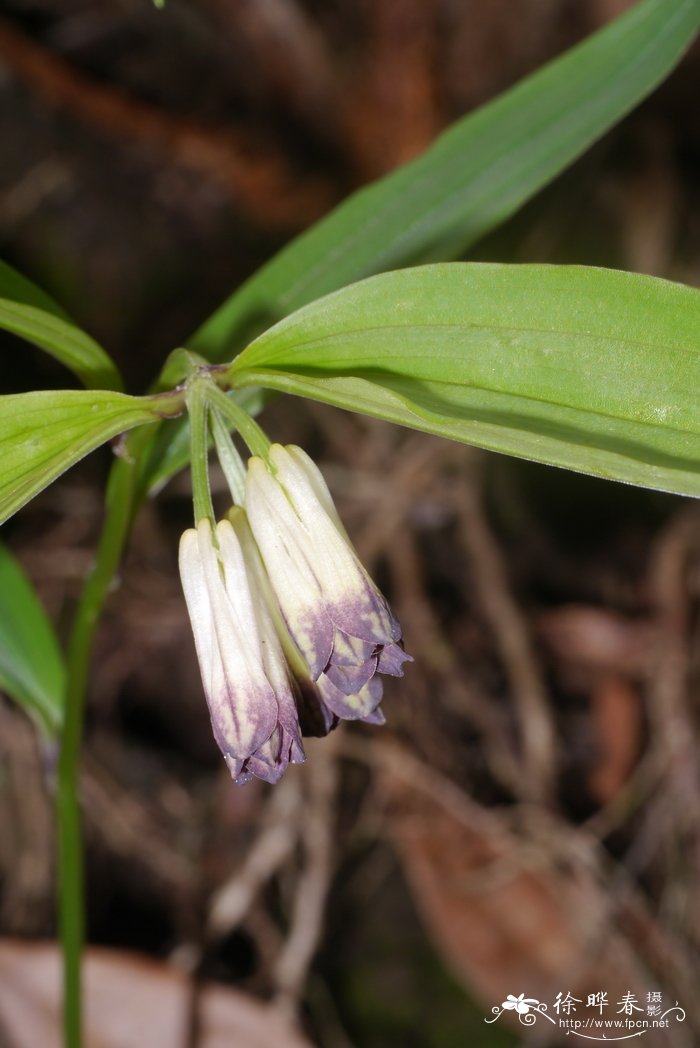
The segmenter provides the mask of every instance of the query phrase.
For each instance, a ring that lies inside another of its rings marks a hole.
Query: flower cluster
[[[245,509],[236,506],[214,529],[206,518],[181,537],[180,570],[214,734],[236,782],[246,782],[253,776],[277,783],[288,764],[304,760],[301,735],[326,735],[343,718],[383,724],[381,674],[402,676],[402,664],[411,657],[404,653],[400,626],[358,558],[341,523],[320,470],[300,448],[272,445],[268,458],[251,457],[245,480]]]

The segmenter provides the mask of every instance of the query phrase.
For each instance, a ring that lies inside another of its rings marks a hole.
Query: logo
[[[650,990],[641,1000],[630,990],[615,1003],[611,1002],[606,991],[599,990],[586,996],[586,1004],[570,992],[558,992],[550,1010],[548,1003],[520,994],[508,994],[505,1000],[492,1008],[492,1018],[485,1018],[485,1023],[495,1023],[505,1012],[514,1012],[522,1025],[533,1026],[541,1018],[572,1036],[587,1040],[611,1042],[640,1038],[652,1030],[671,1028],[672,1024],[685,1021],[686,1013],[677,1001],[665,1008],[662,991]]]

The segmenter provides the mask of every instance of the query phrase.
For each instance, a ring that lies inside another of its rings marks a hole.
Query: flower
[[[304,688],[306,718],[315,721],[316,733],[323,734],[336,725],[337,718],[384,722],[378,707],[382,697],[382,684],[377,674],[403,676],[402,664],[411,658],[404,652],[401,629],[383,597],[363,567],[339,519],[329,491],[318,468],[299,447],[271,446],[268,461],[254,456],[249,461],[246,482],[246,513],[286,626],[306,664],[315,689]]]
[[[278,782],[288,763],[304,761],[296,704],[296,692],[278,636],[264,599],[257,593],[255,573],[244,556],[243,545],[249,546],[247,523],[241,510],[236,518],[218,522],[215,533],[206,518],[182,535],[180,546],[180,571],[214,735],[236,783],[246,782],[254,775],[271,783]]]
[[[206,517],[181,537],[180,571],[214,735],[235,781],[246,782],[253,776],[277,783],[289,763],[304,761],[301,735],[326,735],[343,719],[356,719],[375,724],[383,724],[381,674],[401,676],[406,659],[400,626],[359,560],[340,521],[321,473],[300,448],[272,445],[268,459],[251,457],[245,483],[245,509],[237,505],[214,529]]]

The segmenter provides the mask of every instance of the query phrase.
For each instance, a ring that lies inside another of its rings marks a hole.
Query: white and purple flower
[[[183,534],[180,546],[180,572],[215,739],[236,782],[246,782],[254,775],[273,783],[278,781],[289,763],[304,761],[296,707],[296,687],[290,675],[282,648],[264,601],[255,590],[255,580],[244,559],[240,539],[232,523],[225,520],[216,525],[216,539],[209,522],[204,520]]]
[[[246,480],[246,508],[236,507],[214,529],[206,518],[181,536],[180,571],[214,735],[235,781],[246,782],[253,776],[277,783],[288,764],[305,760],[300,735],[326,735],[343,719],[383,724],[381,674],[403,676],[402,664],[411,658],[404,652],[400,626],[359,560],[340,521],[321,473],[300,448],[272,445],[268,461],[255,457],[250,460]]]
[[[410,658],[403,649],[401,629],[385,600],[364,569],[342,525],[322,475],[311,459],[299,447],[272,445],[268,462],[256,457],[250,459],[246,482],[246,511],[288,631],[305,660],[324,706],[337,718],[382,721],[378,709],[382,696],[381,674],[403,676],[402,664]]]

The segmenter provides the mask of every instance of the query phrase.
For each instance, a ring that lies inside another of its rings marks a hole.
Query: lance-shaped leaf
[[[0,543],[0,688],[14,699],[49,733],[54,733],[61,724],[65,669],[63,660],[53,628],[29,580],[5,546]]]
[[[86,454],[116,435],[139,425],[154,421],[181,407],[165,396],[139,398],[104,390],[88,391],[44,391],[0,397],[0,523]]]
[[[74,325],[59,305],[53,299],[6,263],[0,261],[0,327],[31,342],[54,357],[67,367],[89,388],[122,389],[122,382],[118,370],[105,351],[86,333]]]
[[[318,297],[368,275],[417,263],[458,258],[475,242],[506,219],[608,130],[668,75],[700,27],[700,0],[643,0],[617,20],[480,109],[452,126],[421,156],[353,196],[283,250],[244,285],[200,329],[188,344],[211,360],[230,359],[238,349],[266,327]]]
[[[584,267],[524,266],[457,263],[421,267],[373,277],[309,305],[265,333],[235,360],[229,371],[234,386],[258,385],[301,395],[497,451],[653,488],[699,496],[700,488],[700,291],[647,276]]]

